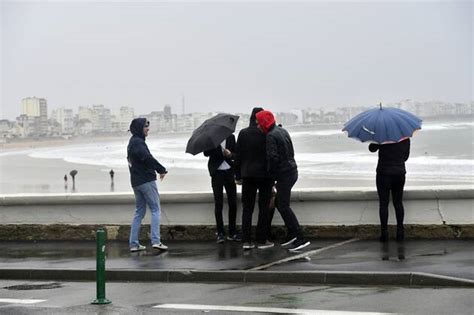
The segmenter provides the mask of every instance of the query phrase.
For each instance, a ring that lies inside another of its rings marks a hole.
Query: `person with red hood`
[[[297,164],[294,158],[294,150],[291,138],[289,134],[283,127],[276,125],[273,113],[267,110],[263,110],[256,114],[256,119],[258,126],[266,136],[266,146],[267,168],[269,176],[276,181],[276,191],[277,208],[281,215],[287,228],[288,232],[287,238],[281,246],[291,246],[290,251],[297,251],[307,246],[311,243],[305,239],[298,221],[290,205],[291,190],[298,178]]]

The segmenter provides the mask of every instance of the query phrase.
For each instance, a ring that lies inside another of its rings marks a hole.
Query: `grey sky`
[[[1,8],[2,46],[1,117],[11,119],[20,114],[20,99],[29,96],[46,97],[50,109],[62,106],[74,108],[81,105],[103,104],[111,108],[127,105],[135,107],[137,114],[162,109],[165,104],[170,104],[174,112],[181,112],[180,95],[185,94],[187,111],[248,111],[256,104],[276,111],[294,108],[363,105],[407,99],[468,102],[472,100],[473,10],[471,1],[417,2],[270,2],[118,2],[2,1]]]

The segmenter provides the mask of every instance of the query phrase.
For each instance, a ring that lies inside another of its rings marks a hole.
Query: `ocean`
[[[106,141],[91,141],[87,143],[48,147],[21,149],[0,152],[0,194],[35,193],[60,193],[73,191],[72,181],[69,175],[66,187],[62,178],[73,169],[78,170],[74,192],[90,192],[131,191],[126,159],[127,137]],[[349,138],[341,131],[342,125],[321,125],[317,126],[297,126],[288,128],[295,147],[295,158],[298,164],[299,178],[295,188],[304,188],[325,187],[329,188],[346,187],[373,187],[375,183],[375,170],[377,162],[377,155],[368,151],[368,145]],[[412,137],[410,157],[406,164],[407,170],[407,186],[433,186],[442,185],[473,184],[474,149],[474,125],[472,121],[447,121],[439,122],[429,121],[423,123],[423,128]],[[193,156],[184,152],[190,133],[182,134],[151,134],[146,140],[152,154],[170,171],[164,181],[159,183],[160,191],[210,191],[210,178],[207,171],[207,158],[201,154]],[[114,182],[112,186],[109,173],[112,168],[115,173]]]

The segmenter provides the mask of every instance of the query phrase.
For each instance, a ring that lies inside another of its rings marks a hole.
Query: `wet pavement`
[[[403,273],[418,272],[474,280],[474,240],[408,240],[403,243],[390,242],[386,245],[376,241],[356,240],[344,243],[344,240],[312,240],[311,245],[306,248],[304,252],[292,253],[277,245],[268,249],[255,249],[244,251],[241,247],[241,243],[231,242],[220,244],[209,241],[172,241],[166,243],[171,250],[164,252],[153,250],[148,246],[145,252],[129,253],[127,242],[108,242],[106,249],[107,257],[106,266],[107,270],[163,271],[167,270],[236,271],[261,270],[267,272],[289,271],[293,272],[318,271],[354,273],[363,272],[378,272]],[[55,242],[0,242],[0,270],[17,269],[29,270],[40,269],[59,269],[96,270],[96,244],[92,242],[75,242],[57,241]]]

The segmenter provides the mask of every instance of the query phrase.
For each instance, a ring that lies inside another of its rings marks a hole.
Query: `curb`
[[[314,271],[304,272],[268,271],[247,271],[243,270],[221,271],[177,270],[144,270],[122,269],[111,269],[106,271],[106,277],[108,281],[127,282],[196,282],[211,283],[215,282],[248,283],[289,284],[345,285],[381,285],[396,286],[453,287],[474,287],[474,280],[417,272],[394,273],[390,272],[343,272],[339,271],[329,272]],[[96,270],[72,269],[0,269],[0,279],[7,280],[56,280],[79,281],[96,281]]]

